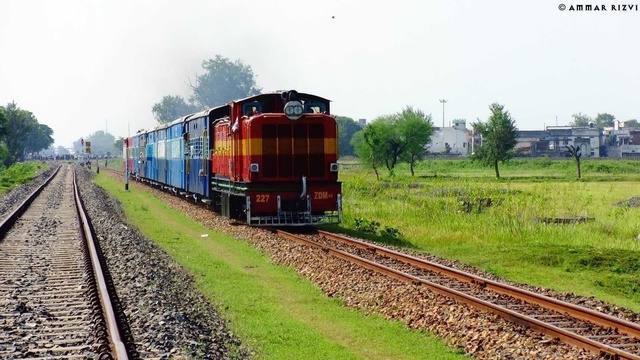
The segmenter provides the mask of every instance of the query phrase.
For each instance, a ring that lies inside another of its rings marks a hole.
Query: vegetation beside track
[[[501,179],[496,180],[492,169],[470,160],[427,160],[416,164],[416,176],[411,177],[408,167],[396,167],[394,176],[384,176],[378,182],[372,170],[361,168],[356,161],[344,161],[340,174],[343,185],[344,220],[342,225],[331,229],[461,261],[514,281],[599,298],[640,312],[640,222],[640,160],[582,160],[583,179],[576,182],[575,163],[564,159],[537,158],[533,159],[515,159],[501,166]],[[573,219],[587,222],[561,224],[549,223],[555,221],[569,221]]]
[[[16,186],[28,183],[35,177],[46,169],[48,165],[41,162],[29,161],[31,162],[26,162],[16,163],[7,168],[0,170],[0,194],[3,194],[9,191]]]
[[[193,222],[147,192],[132,186],[130,192],[124,192],[122,183],[101,173],[96,179],[97,183],[119,199],[130,223],[139,228],[144,235],[155,241],[182,266],[194,275],[196,286],[219,307],[224,316],[230,320],[230,328],[256,351],[259,359],[431,359],[466,359],[458,350],[445,347],[442,341],[428,336],[424,333],[410,330],[404,325],[343,307],[339,300],[326,297],[315,286],[291,269],[277,266],[251,246]]]

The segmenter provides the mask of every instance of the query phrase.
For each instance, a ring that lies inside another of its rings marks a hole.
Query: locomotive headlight
[[[330,171],[333,172],[338,172],[339,167],[338,164],[339,163],[330,163]]]
[[[290,101],[285,104],[284,108],[284,112],[287,117],[288,118],[293,121],[294,121],[298,119],[302,116],[304,109],[302,104],[300,101],[294,100],[295,101]]]
[[[250,166],[250,172],[252,172],[257,173],[259,170],[259,164],[257,163],[251,163]]]

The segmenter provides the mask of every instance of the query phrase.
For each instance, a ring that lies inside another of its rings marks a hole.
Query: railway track
[[[379,246],[320,230],[314,235],[297,235],[281,230],[273,229],[278,235],[322,250],[340,258],[399,280],[430,288],[433,291],[483,310],[492,312],[510,321],[515,322],[571,344],[588,350],[605,359],[640,359],[640,325],[569,303],[480,277]]]
[[[0,358],[41,358],[72,359],[77,358],[128,359],[125,346],[120,339],[118,328],[90,227],[78,194],[73,167],[64,165],[14,211],[0,223],[0,320]]]
[[[368,243],[321,231],[314,235],[295,235],[281,230],[271,229],[279,235],[320,249],[327,253],[396,279],[429,288],[435,292],[482,310],[494,313],[509,321],[517,323],[554,338],[587,350],[604,359],[640,359],[640,328],[638,324],[627,321],[583,307],[484,278]]]

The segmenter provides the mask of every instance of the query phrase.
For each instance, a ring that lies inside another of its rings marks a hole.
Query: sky
[[[101,130],[122,138],[157,124],[150,109],[166,95],[180,95],[187,99],[191,93],[187,83],[203,72],[202,61],[221,55],[233,61],[240,59],[255,72],[257,85],[265,91],[293,89],[331,99],[332,114],[370,121],[379,116],[393,114],[410,105],[432,115],[434,126],[448,126],[453,119],[466,119],[467,124],[489,118],[489,105],[496,102],[505,106],[521,130],[541,129],[550,125],[567,125],[578,112],[594,117],[599,113],[611,113],[618,120],[640,119],[640,10],[614,11],[610,7],[625,4],[601,0],[596,3],[541,0],[405,0],[383,1],[328,0],[235,0],[2,0],[0,28],[0,106],[13,102],[53,129],[56,146],[71,147],[73,142]],[[570,11],[572,5],[606,5],[607,11]]]

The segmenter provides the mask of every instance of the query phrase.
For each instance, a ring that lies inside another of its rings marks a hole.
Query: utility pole
[[[442,99],[438,100],[442,103],[443,107],[443,124],[442,126],[444,129],[445,125],[445,103],[449,100]]]

